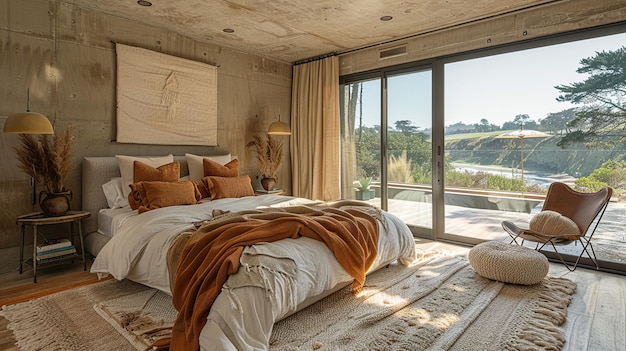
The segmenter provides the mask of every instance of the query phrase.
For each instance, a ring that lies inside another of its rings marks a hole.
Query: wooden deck
[[[507,240],[508,236],[501,227],[501,222],[505,220],[511,221],[521,226],[527,226],[533,214],[526,213],[479,209],[460,206],[445,205],[445,233],[487,240]],[[623,264],[626,264],[626,203],[611,202],[599,224],[592,240],[592,244],[600,260]],[[388,211],[394,214],[410,225],[421,227],[432,228],[432,208],[430,203],[390,199],[388,203]],[[575,254],[579,251],[579,246],[572,245],[564,250]],[[380,207],[380,199],[373,199],[368,202]]]

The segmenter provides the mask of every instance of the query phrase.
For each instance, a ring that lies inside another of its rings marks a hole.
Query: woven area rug
[[[165,337],[170,337],[172,328],[176,318],[177,312],[172,303],[172,299],[169,295],[154,289],[150,289],[118,298],[94,305],[94,309],[138,350],[144,350],[155,341]]]
[[[128,351],[137,350],[115,328],[98,314],[94,308],[96,304],[145,291],[150,289],[142,285],[128,281],[105,280],[104,281],[60,292],[25,302],[2,307],[0,315],[9,321],[8,328],[12,330],[17,341],[16,344],[20,350],[104,350]]]
[[[564,323],[575,284],[567,279],[548,277],[536,286],[522,286],[498,283],[478,276],[464,259],[437,254],[428,254],[410,268],[393,264],[370,275],[363,290],[356,297],[346,288],[276,324],[270,342],[270,350],[427,350],[559,350],[565,341],[559,326]],[[0,316],[7,318],[21,349],[105,350],[142,350],[156,338],[167,335],[175,316],[170,296],[129,281],[118,282],[111,280],[62,292],[27,302],[3,307]]]
[[[560,350],[566,340],[559,328],[566,320],[568,306],[576,284],[567,279],[547,277],[542,283],[532,286],[504,284],[478,276],[465,259],[435,254],[422,258],[422,263],[408,269],[400,265],[391,265],[368,276],[364,290],[354,299],[348,287],[276,324],[270,341],[272,350],[531,350]]]

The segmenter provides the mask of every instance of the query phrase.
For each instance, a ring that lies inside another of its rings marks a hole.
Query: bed
[[[228,350],[269,349],[268,343],[274,323],[352,283],[354,279],[339,263],[334,255],[323,242],[305,237],[256,244],[245,248],[240,260],[241,267],[238,273],[230,276],[211,306],[206,322],[199,335],[199,349],[204,350]],[[249,196],[211,200],[205,199],[194,205],[157,208],[141,214],[127,207],[111,209],[104,194],[102,185],[121,175],[116,157],[86,157],[82,163],[83,177],[82,201],[83,209],[94,214],[83,224],[86,233],[90,233],[85,240],[86,249],[96,257],[91,271],[102,276],[111,275],[117,279],[129,279],[165,292],[171,295],[173,278],[168,267],[168,253],[183,235],[188,235],[219,214],[236,214],[243,210],[266,211],[279,211],[299,207],[320,206],[320,202],[290,196],[276,195]],[[378,253],[368,273],[397,260],[404,264],[410,264],[416,255],[413,237],[407,226],[396,217],[383,211],[378,211]],[[187,157],[175,155],[174,160],[180,163],[180,175],[182,179],[189,176]],[[281,274],[285,264],[295,267],[292,274]],[[267,269],[249,269],[254,266]]]

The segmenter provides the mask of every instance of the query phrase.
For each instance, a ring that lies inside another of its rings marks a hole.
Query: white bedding
[[[214,303],[208,317],[208,321],[200,336],[201,350],[267,349],[273,323],[316,301],[352,281],[351,277],[339,264],[329,249],[322,242],[307,238],[281,240],[273,243],[261,243],[245,249],[241,266],[245,266],[244,258],[267,252],[284,252],[297,266],[295,279],[289,279],[281,275],[272,275],[266,288],[247,286],[223,290]],[[266,195],[234,199],[215,200],[192,206],[177,206],[158,209],[141,214],[123,212],[113,218],[111,230],[114,235],[97,256],[90,270],[101,275],[111,274],[117,279],[130,279],[171,294],[166,259],[167,250],[178,233],[193,226],[193,222],[209,219],[213,209],[236,211],[266,207],[278,207],[314,203],[309,200],[287,196]],[[398,259],[407,264],[415,258],[415,247],[412,234],[406,225],[394,215],[383,212],[383,221],[379,225],[380,231],[378,256],[370,272]]]
[[[126,217],[131,216],[137,212],[133,210],[128,206],[118,208],[109,208],[103,209],[98,212],[98,233],[110,238],[114,235],[113,232],[113,227],[117,228],[120,225],[113,225],[113,221],[116,217],[118,222],[119,221]]]

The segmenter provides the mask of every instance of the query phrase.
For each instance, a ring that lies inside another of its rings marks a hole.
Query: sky
[[[576,73],[581,59],[594,56],[597,51],[611,51],[626,45],[626,33],[510,53],[453,63],[445,64],[445,126],[461,122],[468,124],[480,123],[481,118],[487,119],[489,123],[501,126],[504,122],[511,121],[519,114],[528,114],[531,120],[538,121],[546,117],[548,113],[558,112],[575,106],[568,103],[555,101],[560,92],[553,87],[583,81],[588,75]],[[413,125],[423,128],[430,128],[431,71],[425,71],[389,78],[389,125],[392,126],[396,120],[411,120]],[[364,126],[380,125],[380,89],[378,81],[365,82],[363,103]]]

